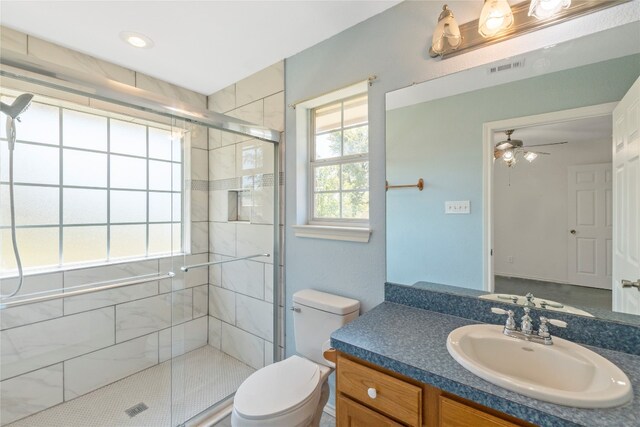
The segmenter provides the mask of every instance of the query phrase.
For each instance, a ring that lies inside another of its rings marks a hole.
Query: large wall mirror
[[[636,22],[387,93],[386,138],[387,208],[387,281],[407,285],[443,284],[467,294],[472,290],[478,297],[640,324],[640,188],[640,23]],[[425,188],[393,186],[416,184],[422,178]]]

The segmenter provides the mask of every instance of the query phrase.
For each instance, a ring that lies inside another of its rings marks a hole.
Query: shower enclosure
[[[24,269],[24,278],[19,274],[12,238],[8,144],[4,113],[0,119],[0,307],[0,426],[163,426],[196,425],[227,401],[245,378],[257,369],[282,357],[281,326],[273,301],[280,301],[279,267],[279,132],[119,84],[3,51],[0,100],[10,106],[22,93],[34,94],[30,107],[18,117],[14,156],[15,234]]]

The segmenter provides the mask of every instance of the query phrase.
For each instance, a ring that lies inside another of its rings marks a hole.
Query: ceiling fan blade
[[[552,154],[547,152],[533,151],[527,151],[529,152],[536,153],[534,154],[541,155],[550,155]]]
[[[499,143],[495,146],[495,150],[499,150],[502,151],[508,149],[513,148],[513,143],[512,145],[510,141],[504,141],[500,143]]]
[[[525,148],[538,147],[545,146],[560,145],[568,143],[568,141],[564,141],[562,142],[550,143],[534,145],[527,145],[523,147]]]

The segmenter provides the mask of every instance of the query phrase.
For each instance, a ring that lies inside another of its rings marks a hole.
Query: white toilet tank
[[[330,340],[331,333],[359,316],[360,303],[356,300],[310,289],[306,289],[296,292],[293,296],[293,311],[294,334],[297,353],[317,363],[324,365],[328,363],[323,356],[323,344]]]

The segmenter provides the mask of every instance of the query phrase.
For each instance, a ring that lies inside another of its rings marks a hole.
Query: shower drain
[[[139,403],[130,408],[125,410],[125,411],[130,418],[132,418],[144,411],[148,409],[148,406],[144,403]]]

